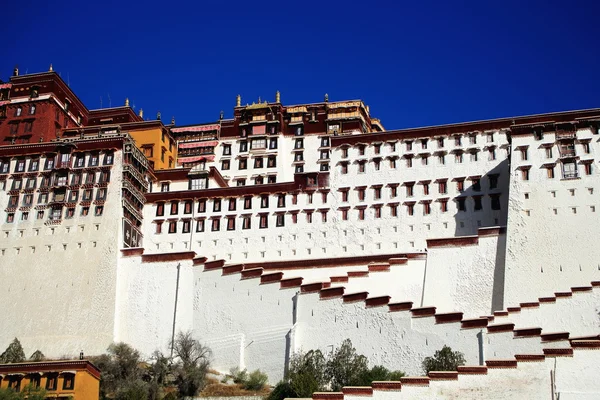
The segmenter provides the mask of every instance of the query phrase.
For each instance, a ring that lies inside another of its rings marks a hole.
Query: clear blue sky
[[[113,106],[123,105],[125,97],[152,118],[159,109],[167,122],[174,114],[178,125],[217,120],[220,110],[231,117],[236,95],[241,93],[244,104],[260,97],[273,102],[276,89],[281,91],[283,104],[321,101],[326,92],[332,101],[359,98],[371,106],[371,113],[381,119],[387,129],[429,125],[573,109],[600,107],[600,1],[364,1],[245,1],[173,1],[167,2],[89,1],[31,1],[27,3],[6,0],[2,7],[3,20],[0,31],[4,43],[0,58],[0,79],[8,79],[17,63],[22,73],[47,71],[50,62],[90,109],[107,106],[109,95]]]

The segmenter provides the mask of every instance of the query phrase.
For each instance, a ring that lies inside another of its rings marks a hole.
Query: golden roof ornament
[[[125,101],[125,107],[129,107],[130,105],[129,98],[126,98]]]
[[[49,72],[53,72],[53,67],[52,62],[49,67]]]
[[[139,111],[139,115],[142,119],[143,117],[143,110],[141,107]]]
[[[327,93],[326,93],[324,97],[324,101],[327,102],[329,101],[329,97]]]
[[[241,105],[241,95],[238,94],[236,98],[236,107],[240,107]]]
[[[174,125],[175,125],[175,117],[173,116],[171,120],[171,124]]]
[[[281,102],[280,91],[276,91],[276,97],[275,101],[276,103],[280,103]]]
[[[13,72],[13,76],[19,76],[19,69],[17,64],[14,68]]]
[[[156,117],[157,120],[161,120],[161,115],[160,111],[158,111]]]

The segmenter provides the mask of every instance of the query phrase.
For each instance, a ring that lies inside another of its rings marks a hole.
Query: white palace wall
[[[598,200],[600,171],[597,160],[593,161],[591,175],[585,175],[582,160],[592,160],[600,151],[600,144],[589,129],[578,129],[577,140],[589,139],[590,153],[585,153],[581,143],[576,142],[575,149],[577,155],[578,177],[574,179],[562,179],[561,163],[554,133],[545,133],[542,140],[534,140],[532,135],[513,137],[513,148],[507,233],[505,304],[517,304],[521,302],[534,301],[555,291],[564,291],[573,286],[585,285],[600,278],[600,247],[595,243],[600,227],[600,204]],[[548,178],[546,170],[542,166],[546,163],[556,163],[554,179]],[[523,180],[520,169],[524,166],[531,166],[528,180]],[[528,160],[522,160],[519,146],[528,146]],[[552,146],[553,156],[548,159],[544,147],[545,143]]]
[[[71,220],[63,217],[61,225],[47,225],[48,209],[43,219],[36,219],[37,209],[31,208],[29,220],[10,224],[3,220],[0,226],[0,295],[4,304],[0,326],[0,348],[5,348],[17,336],[29,356],[38,348],[48,357],[76,357],[82,349],[85,354],[102,354],[114,339],[114,330],[117,274],[116,267],[121,240],[121,210],[122,152],[115,151],[103,216],[94,216],[93,205],[88,216],[80,216],[80,206]],[[8,198],[7,192],[0,192],[0,209],[6,209]]]

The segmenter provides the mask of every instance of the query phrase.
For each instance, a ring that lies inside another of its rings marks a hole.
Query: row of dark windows
[[[40,205],[48,204],[49,201],[54,202],[67,202],[71,203],[79,201],[80,195],[80,190],[59,190],[51,193],[39,193],[37,196],[37,204]],[[20,206],[27,207],[33,205],[34,198],[34,194],[25,194],[21,196],[17,195],[9,196],[8,207],[12,208],[18,207],[20,198],[22,198]],[[94,200],[93,189],[86,189],[81,191],[81,201],[106,200],[107,194],[107,188],[97,188],[95,199]]]
[[[50,391],[56,391],[58,388],[58,373],[45,373],[44,376],[46,379],[45,390]],[[8,388],[17,392],[20,392],[23,379],[23,376],[10,376],[4,379],[8,382]],[[63,373],[63,385],[62,390],[74,390],[75,379],[75,375],[71,373]],[[32,374],[28,376],[29,385],[36,389],[41,387],[41,374]],[[4,378],[1,377],[0,376],[0,384]]]
[[[53,220],[70,219],[74,217],[76,213],[76,207],[68,207],[63,211],[63,207],[54,207],[49,210],[48,216],[48,220]],[[26,221],[32,218],[34,213],[37,220],[43,220],[46,214],[46,210],[36,210],[32,211],[22,211],[20,214],[20,221]],[[94,216],[103,216],[104,205],[96,205],[94,208]],[[90,211],[90,206],[80,206],[80,216],[84,217],[89,215]],[[12,224],[15,220],[15,213],[10,211],[7,215],[6,222]]]
[[[54,157],[46,157],[44,165],[44,170],[51,170],[57,167],[61,168],[68,167],[81,168],[86,167],[85,158],[86,160],[86,154],[74,154],[64,153]],[[23,159],[17,159],[15,163],[14,173],[29,172],[35,172],[40,170],[40,158],[35,158],[30,160],[29,161],[29,165],[27,169],[27,160]],[[89,154],[87,166],[90,167],[94,167],[99,166],[100,154],[98,153]],[[0,173],[10,173],[10,160],[0,160]],[[114,161],[114,156],[113,152],[104,153],[103,165],[112,165]]]
[[[46,188],[52,186],[56,186],[58,187],[70,185],[72,186],[85,184],[106,183],[110,182],[110,171],[101,171],[98,175],[94,172],[80,173],[75,172],[70,174],[64,173],[56,173],[51,176],[42,176],[39,183],[40,183],[39,188]],[[37,188],[38,179],[36,176],[24,179],[18,178],[13,178],[10,190],[31,190]],[[7,188],[2,185],[3,190]],[[6,181],[2,182],[5,186]]]
[[[277,165],[276,160],[276,156],[268,156],[266,166],[268,168],[275,168]],[[263,168],[265,165],[263,157],[255,157],[254,160],[254,168]],[[245,158],[243,158],[238,161],[238,169],[243,170],[247,169],[248,165],[248,160]],[[222,160],[221,165],[221,170],[229,170],[231,165],[231,160]]]
[[[227,200],[228,211],[236,211],[238,198],[231,198],[226,200],[218,199],[212,199],[212,208],[213,212],[218,212],[222,211],[222,202]],[[187,200],[182,203],[183,214],[192,214],[193,208],[193,200]],[[197,213],[205,213],[207,210],[208,199],[199,199],[197,206]],[[276,194],[277,208],[286,208],[286,194]],[[270,203],[270,195],[261,195],[258,199],[260,202],[260,208],[268,208]],[[174,201],[169,203],[170,211],[170,215],[176,215],[179,213],[180,201]],[[243,209],[247,210],[252,209],[253,196],[246,196],[240,201],[243,201]],[[165,203],[156,203],[156,216],[165,216]],[[328,192],[321,192],[321,199],[323,204],[327,204]],[[298,194],[291,194],[291,203],[296,206],[298,199]],[[307,193],[307,198],[308,204],[313,204],[313,193]]]
[[[406,182],[401,185],[405,187],[405,193],[406,197],[411,197],[415,196],[415,185],[421,186],[423,195],[427,196],[431,194],[431,182]],[[439,194],[448,194],[448,179],[440,179],[435,182]],[[491,174],[487,176],[489,188],[491,190],[498,188],[499,174]],[[478,192],[482,190],[481,183],[481,178],[470,178],[471,184],[470,188],[474,191]],[[465,192],[465,178],[455,178],[456,188],[458,192]],[[382,185],[376,187],[372,187],[374,201],[382,198]],[[399,184],[389,184],[390,198],[394,198],[398,196],[398,188]],[[360,201],[364,201],[366,197],[366,188],[356,188],[358,199]],[[348,202],[350,188],[339,189],[342,196],[342,202]]]

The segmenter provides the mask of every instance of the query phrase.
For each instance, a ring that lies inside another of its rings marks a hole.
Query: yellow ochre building
[[[100,371],[92,363],[86,360],[62,360],[60,361],[48,361],[4,364],[0,364],[0,388],[4,389],[9,388],[19,392],[25,389],[29,385],[46,390],[46,399],[99,400]]]

